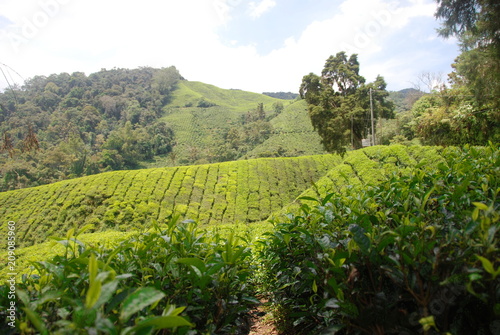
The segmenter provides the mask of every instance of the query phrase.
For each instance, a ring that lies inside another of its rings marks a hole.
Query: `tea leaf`
[[[487,258],[477,255],[475,256],[480,260],[482,264],[484,269],[493,276],[493,280],[494,279],[500,274],[500,266],[499,268],[496,272],[493,265]]]
[[[99,298],[93,307],[98,308],[110,300],[112,296],[115,292],[120,281],[116,280],[112,280],[114,281],[109,282],[101,286],[101,292]]]
[[[93,307],[97,302],[98,301],[101,294],[101,292],[102,283],[96,280],[91,283],[86,295],[85,303],[85,307],[89,309]]]
[[[48,335],[49,333],[45,325],[39,315],[35,312],[28,308],[22,308],[25,312],[28,318],[36,329],[43,335]]]
[[[195,326],[189,322],[183,317],[170,315],[171,316],[161,316],[150,318],[140,322],[134,327],[130,331],[131,335],[135,333],[139,330],[146,327],[152,327],[155,329],[168,329],[185,326],[190,327]]]
[[[188,265],[192,267],[197,275],[200,277],[206,272],[206,267],[202,260],[198,258],[181,258],[176,261],[179,263]]]
[[[156,302],[166,296],[164,293],[155,289],[151,287],[144,287],[138,289],[127,297],[123,303],[123,304],[120,316],[120,320],[123,322],[127,322],[131,315]]]
[[[430,315],[432,316],[425,317],[420,319],[419,322],[423,327],[425,331],[428,331],[430,328],[435,327],[436,327],[435,323],[434,316]]]
[[[488,210],[488,206],[486,204],[479,202],[472,202],[473,205],[480,210],[484,210],[484,211]]]

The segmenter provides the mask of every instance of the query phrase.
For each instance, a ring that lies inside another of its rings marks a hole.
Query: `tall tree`
[[[444,37],[456,36],[459,40],[463,51],[454,64],[455,72],[451,77],[454,83],[467,86],[475,96],[478,102],[483,108],[498,109],[500,104],[500,5],[497,0],[436,0],[438,5],[435,17],[442,20],[442,27],[439,31],[440,35]]]
[[[455,133],[459,128],[461,135],[453,143],[458,140],[470,143],[484,143],[488,140],[497,141],[500,137],[500,5],[498,0],[437,0],[438,6],[435,17],[442,20],[442,27],[439,31],[440,35],[444,37],[456,36],[459,40],[462,48],[462,53],[458,56],[453,65],[454,71],[450,76],[455,92],[466,92],[473,95],[473,99],[464,98],[454,102],[456,107],[454,111],[447,109],[447,113],[461,115],[460,111],[464,112],[467,117],[450,119],[454,121],[459,120],[460,124],[455,127]],[[439,116],[428,115],[428,119],[439,118]],[[444,107],[451,105],[448,100]],[[454,91],[450,91],[447,95],[452,95]],[[443,114],[446,121],[448,116]],[[422,125],[421,129],[426,129]]]
[[[462,39],[464,43],[468,37],[471,43],[463,46],[486,46],[493,45],[498,49],[500,46],[500,6],[497,0],[436,0],[439,5],[435,14],[436,18],[443,20],[442,27],[439,31],[440,35],[445,37],[456,36]]]
[[[385,90],[386,84],[382,76],[378,76],[375,83],[365,84],[365,78],[359,74],[360,65],[356,53],[348,57],[345,52],[339,52],[335,56],[331,56],[327,59],[321,76],[311,73],[303,77],[302,83],[299,90],[301,96],[308,104],[308,112],[313,126],[318,132],[322,139],[322,143],[326,151],[344,153],[347,147],[360,148],[362,139],[366,136],[370,126],[368,121],[370,108],[369,91],[376,92],[373,96],[374,106],[374,117],[382,116],[387,117],[393,117],[393,105],[386,100],[388,94]]]

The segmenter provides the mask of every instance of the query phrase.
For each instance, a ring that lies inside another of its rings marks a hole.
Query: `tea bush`
[[[193,219],[202,224],[248,223],[265,220],[269,215],[297,197],[303,190],[310,186],[310,182],[318,179],[340,160],[340,156],[330,155],[289,158],[261,159],[202,165],[110,172],[37,187],[0,193],[0,214],[6,222],[11,220],[17,222],[20,247],[30,246],[45,241],[47,237],[47,232],[54,233],[84,226],[90,223],[94,224],[94,231],[99,232],[111,229],[127,231],[133,228],[140,228],[152,220],[162,221],[174,212],[182,214],[184,218]],[[0,225],[0,233],[5,233],[6,229],[4,225]],[[275,195],[272,202],[268,199],[271,193]]]
[[[281,329],[287,334],[415,334],[419,333],[486,334],[498,334],[500,327],[500,256],[498,245],[500,226],[500,212],[498,200],[500,189],[500,150],[492,145],[487,148],[444,149],[441,155],[443,161],[433,167],[424,161],[404,173],[395,172],[380,182],[360,187],[344,188],[342,193],[331,193],[317,200],[306,197],[299,213],[289,214],[287,219],[275,223],[275,230],[262,239],[259,254],[264,270],[260,279],[275,306]],[[314,201],[316,205],[307,205]]]
[[[38,332],[42,334],[153,334],[163,328],[169,334],[236,334],[248,328],[247,319],[248,310],[258,302],[253,296],[253,289],[249,282],[251,251],[245,238],[237,236],[233,232],[222,235],[216,232],[208,235],[199,230],[193,221],[179,222],[179,216],[170,219],[166,225],[153,224],[153,228],[144,232],[134,234],[113,247],[103,245],[91,246],[82,242],[70,231],[64,239],[58,239],[59,243],[65,246],[65,252],[41,262],[34,263],[37,274],[23,276],[21,281],[17,283],[17,294],[21,308],[15,331],[24,334]],[[0,285],[0,306],[8,306],[7,296],[8,288]],[[5,325],[0,331],[5,335],[13,330]],[[0,316],[4,320],[6,309],[2,308]]]

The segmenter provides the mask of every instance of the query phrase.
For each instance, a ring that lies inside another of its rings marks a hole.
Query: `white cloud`
[[[260,17],[265,13],[272,9],[272,8],[276,6],[276,2],[273,0],[263,0],[258,3],[254,2],[253,1],[249,3],[249,8],[250,12],[249,15],[254,19],[256,19]]]

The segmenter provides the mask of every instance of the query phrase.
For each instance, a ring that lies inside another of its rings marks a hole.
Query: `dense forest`
[[[53,182],[61,179],[113,170],[138,168],[140,162],[151,158],[155,155],[168,154],[175,143],[172,129],[158,118],[162,115],[162,107],[168,102],[177,82],[182,78],[175,68],[154,69],[145,67],[133,70],[118,69],[104,70],[87,76],[83,73],[78,72],[71,74],[64,73],[47,77],[37,76],[25,82],[24,87],[8,89],[0,97],[1,118],[0,129],[2,136],[1,148],[4,153],[0,158],[2,181],[1,190],[31,186]]]

